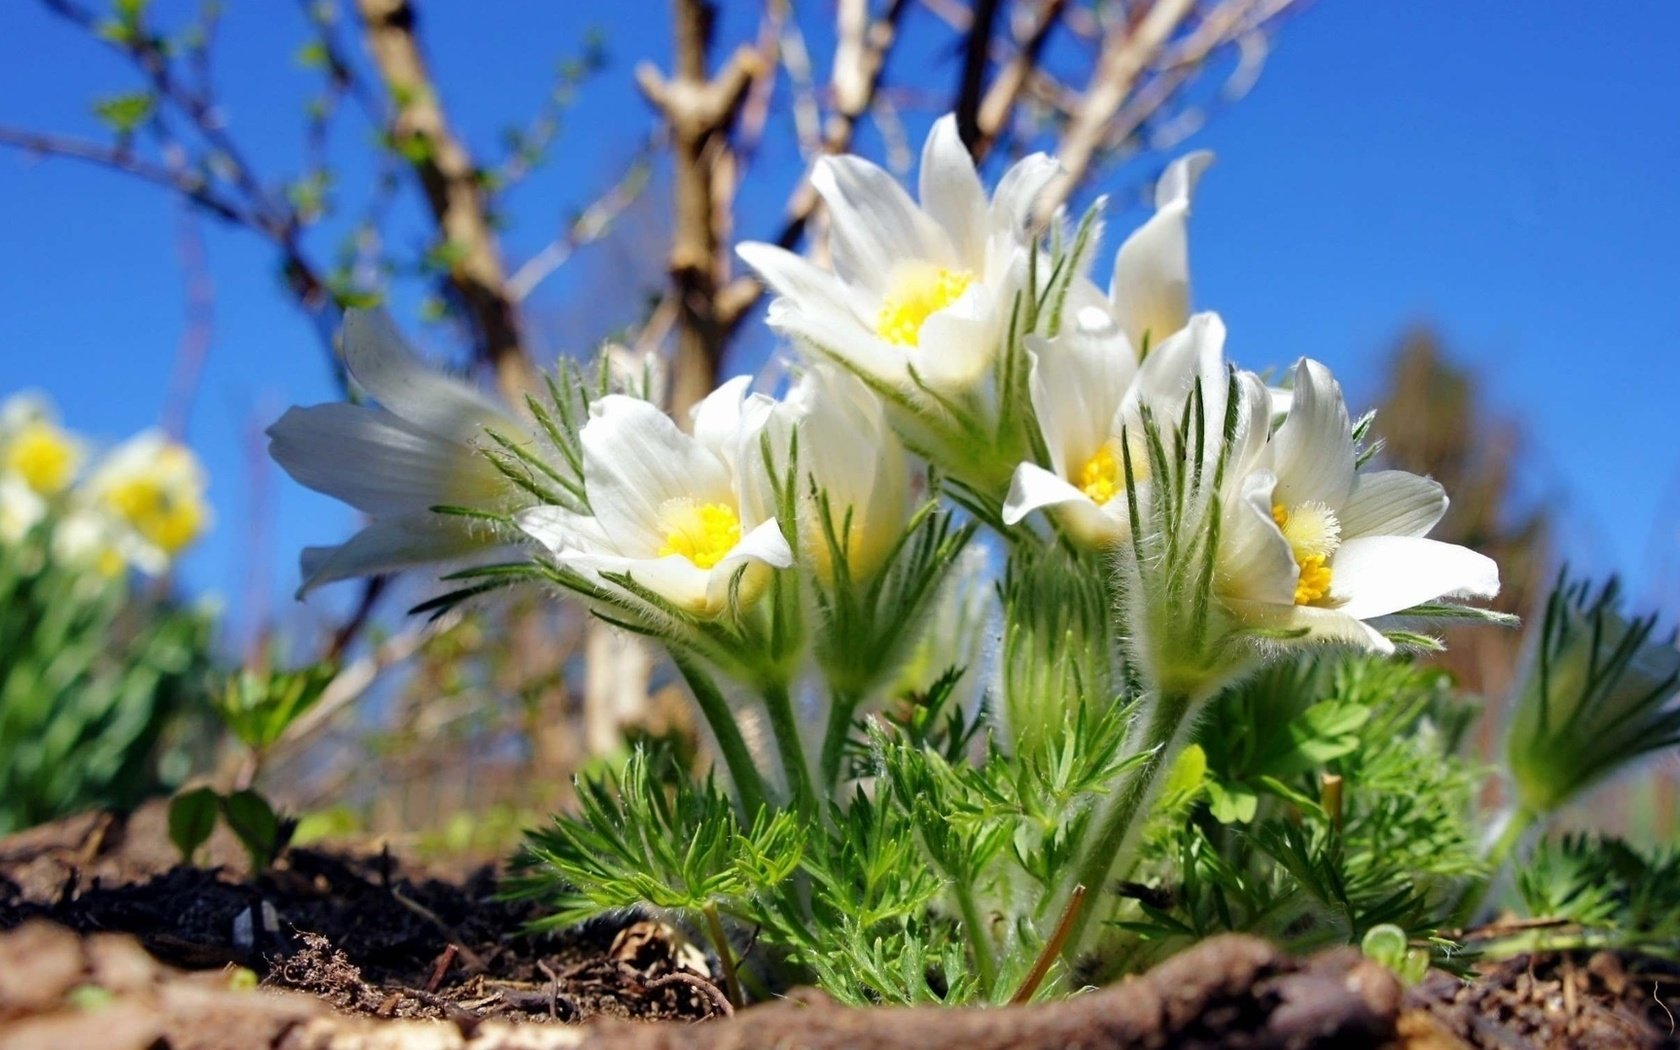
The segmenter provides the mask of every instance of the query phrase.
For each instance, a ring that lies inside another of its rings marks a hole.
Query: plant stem
[[[1029,1002],[1043,981],[1067,940],[1076,916],[1082,912],[1086,889],[1083,885],[1075,885],[1052,934],[1042,948],[1039,955],[1024,981],[1010,1001],[1011,1005],[1020,1005]]]
[[[768,805],[765,784],[725,699],[714,682],[693,658],[673,648],[670,652],[673,662],[686,681],[711,729],[730,775],[749,826]]]
[[[987,930],[983,924],[971,887],[966,881],[954,881],[953,889],[972,951],[983,995],[989,997],[993,992],[996,979],[996,966]]]
[[[830,706],[820,756],[822,782],[824,789],[831,793],[839,782],[845,744],[857,706],[857,700],[849,694],[835,690],[830,696]]]
[[[1086,929],[1112,877],[1128,873],[1135,860],[1137,843],[1163,778],[1177,754],[1192,723],[1189,715],[1195,704],[1187,694],[1171,693],[1154,696],[1140,725],[1144,759],[1098,811],[1071,882],[1099,898],[1072,915],[1062,952],[1071,964],[1080,952]]]
[[[809,818],[815,816],[817,797],[794,714],[791,694],[785,682],[773,682],[765,686],[763,694],[775,741],[785,776],[796,807],[803,816]]]
[[[732,950],[721,921],[716,905],[708,902],[703,909],[709,935],[718,954],[724,977],[727,995],[731,1005],[737,1009],[742,1008],[744,1004]]]
[[[1538,818],[1537,814],[1525,806],[1518,805],[1511,810],[1499,837],[1493,843],[1484,859],[1487,867],[1486,873],[1478,877],[1466,887],[1454,916],[1454,924],[1463,930],[1475,919],[1496,879],[1500,876],[1511,854]]]

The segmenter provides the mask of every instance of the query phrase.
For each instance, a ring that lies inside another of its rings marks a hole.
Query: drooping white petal
[[[1277,499],[1290,507],[1308,501],[1319,501],[1334,509],[1344,505],[1354,485],[1356,456],[1351,431],[1351,423],[1340,386],[1325,365],[1303,357],[1294,370],[1293,404],[1273,438],[1273,467],[1278,477]]]
[[[671,499],[690,499],[734,505],[735,497],[727,465],[682,432],[664,412],[649,403],[622,395],[608,395],[591,404],[591,418],[580,433],[590,507],[602,526],[625,553],[657,549],[662,542],[661,509]]]
[[[486,425],[496,425],[507,419],[507,413],[493,401],[469,385],[432,369],[410,350],[384,309],[346,311],[341,337],[343,358],[351,375],[377,401],[389,411],[422,430],[463,443],[475,439]]]
[[[1002,520],[1007,525],[1017,524],[1033,511],[1082,501],[1095,506],[1090,497],[1060,476],[1032,463],[1022,463],[1016,469],[1011,481],[1011,485],[1002,508]]]
[[[946,115],[935,123],[926,140],[921,159],[918,195],[922,208],[942,227],[965,268],[976,269],[983,265],[987,230],[987,198],[972,159],[960,140],[954,115]]]
[[[1136,357],[1121,331],[1104,310],[1090,308],[1078,311],[1055,337],[1028,336],[1029,394],[1054,468],[1065,477],[1088,461],[1113,435],[1112,424],[1137,371]]]
[[[1226,514],[1219,566],[1219,591],[1232,600],[1293,605],[1298,568],[1289,544],[1277,526],[1271,514],[1276,478],[1268,471],[1256,471],[1243,478]]]
[[[862,158],[847,155],[819,158],[810,180],[827,205],[831,222],[830,247],[835,273],[845,282],[860,285],[883,295],[895,264],[908,260],[925,260],[941,266],[961,266],[944,231],[919,208],[889,173]]]
[[[1387,535],[1402,536],[1425,536],[1447,511],[1448,501],[1444,488],[1432,479],[1396,469],[1358,474],[1352,493],[1338,515],[1344,537]]]
[[[1157,186],[1157,212],[1123,243],[1116,256],[1111,291],[1117,314],[1135,346],[1157,346],[1187,322],[1190,305],[1190,280],[1187,241],[1187,222],[1194,185],[1213,158],[1204,150],[1171,163]]]
[[[1327,644],[1352,645],[1383,654],[1394,653],[1394,644],[1372,627],[1340,610],[1269,602],[1229,601],[1227,606],[1231,613],[1248,626],[1256,629],[1281,632],[1308,631],[1303,640]]]
[[[998,342],[993,304],[989,290],[984,285],[976,284],[971,286],[949,306],[930,315],[922,324],[918,345],[909,349],[910,363],[923,381],[936,390],[965,390],[976,384],[990,369]]]
[[[487,506],[496,502],[502,483],[492,465],[471,447],[418,429],[388,411],[340,403],[291,408],[268,430],[270,455],[289,475],[305,486],[341,500],[369,514],[399,514],[441,505]]]
[[[1492,598],[1499,590],[1498,566],[1490,558],[1460,546],[1413,536],[1366,536],[1344,541],[1333,560],[1332,597],[1339,600],[1337,611],[1360,620],[1383,616],[1446,596]]]
[[[423,513],[377,520],[337,547],[310,547],[303,550],[300,560],[303,582],[298,592],[299,599],[321,585],[343,579],[379,574],[459,558],[496,546],[500,542],[493,534],[467,526],[460,520]]]

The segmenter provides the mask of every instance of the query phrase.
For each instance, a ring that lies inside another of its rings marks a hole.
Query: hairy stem
[[[1091,916],[1100,910],[1099,902],[1112,878],[1126,876],[1135,862],[1138,841],[1165,774],[1177,754],[1192,723],[1191,712],[1196,705],[1190,696],[1180,693],[1164,693],[1151,698],[1136,731],[1141,747],[1133,751],[1145,755],[1116,791],[1098,809],[1070,884],[1083,887],[1099,899],[1073,914],[1062,951],[1071,964],[1084,947]]]
[[[1537,820],[1539,816],[1526,806],[1518,805],[1509,813],[1502,832],[1489,849],[1485,859],[1486,871],[1475,879],[1465,888],[1454,917],[1455,925],[1463,929],[1473,921],[1485,902],[1488,894],[1515,849]]]
[[[723,926],[716,904],[708,903],[703,910],[709,936],[718,955],[725,981],[727,996],[731,1005],[737,1009],[744,1005],[732,949]]]
[[[852,724],[858,702],[856,698],[846,693],[837,691],[831,694],[827,723],[824,734],[820,758],[821,783],[826,792],[832,793],[839,782],[844,752],[844,746]]]
[[[973,955],[982,990],[982,995],[989,996],[993,993],[996,980],[996,965],[988,933],[982,921],[970,884],[963,880],[956,880],[952,885]]]
[[[760,811],[767,807],[767,793],[764,782],[728,705],[715,683],[692,657],[672,649],[671,654],[673,662],[686,681],[711,729],[735,787],[746,821],[750,825]]]
[[[764,698],[775,741],[787,783],[797,810],[808,819],[815,815],[817,796],[794,713],[791,694],[786,684],[778,682],[764,687]]]

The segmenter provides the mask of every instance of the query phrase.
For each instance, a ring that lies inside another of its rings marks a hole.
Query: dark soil
[[[528,907],[497,901],[492,869],[417,869],[381,851],[295,849],[270,871],[251,877],[237,844],[219,832],[196,867],[181,867],[168,841],[162,805],[128,816],[86,815],[0,841],[0,1047],[178,1048],[569,1047],[961,1047],[965,1050],[1050,1047],[1680,1047],[1669,1013],[1680,985],[1672,967],[1608,954],[1510,959],[1468,983],[1439,973],[1404,995],[1390,975],[1348,949],[1298,961],[1248,937],[1205,941],[1142,977],[1059,1004],[1008,1010],[848,1010],[808,991],[697,1029],[689,1024],[730,1013],[705,955],[668,926],[634,915],[553,935],[527,936]]]

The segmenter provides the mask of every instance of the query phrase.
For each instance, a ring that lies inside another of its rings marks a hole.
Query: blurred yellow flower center
[[[1306,501],[1291,508],[1278,503],[1272,507],[1272,516],[1289,544],[1298,566],[1298,579],[1293,600],[1298,605],[1312,605],[1329,597],[1332,583],[1332,570],[1329,563],[1341,541],[1341,526],[1335,514],[1327,505],[1317,501]]]
[[[4,466],[20,475],[33,490],[43,495],[53,495],[67,487],[74,473],[79,456],[75,445],[61,430],[46,421],[34,420],[24,425],[5,447]]]
[[[739,542],[742,535],[741,522],[735,510],[722,503],[702,503],[685,498],[668,501],[660,510],[660,523],[666,535],[658,556],[681,555],[700,568],[709,569],[723,559]]]
[[[922,327],[931,314],[948,307],[960,297],[974,281],[972,273],[924,264],[900,267],[894,275],[893,289],[883,300],[876,321],[876,333],[887,342],[903,346],[918,346]]]
[[[118,481],[110,486],[105,495],[106,501],[135,531],[169,555],[176,554],[199,536],[207,522],[206,508],[196,491],[180,482],[191,469],[190,455],[180,447],[168,447],[159,452],[152,469]]]
[[[1122,466],[1120,458],[1117,454],[1115,442],[1111,440],[1103,444],[1078,472],[1077,485],[1086,495],[1099,505],[1105,504],[1123,490]]]

